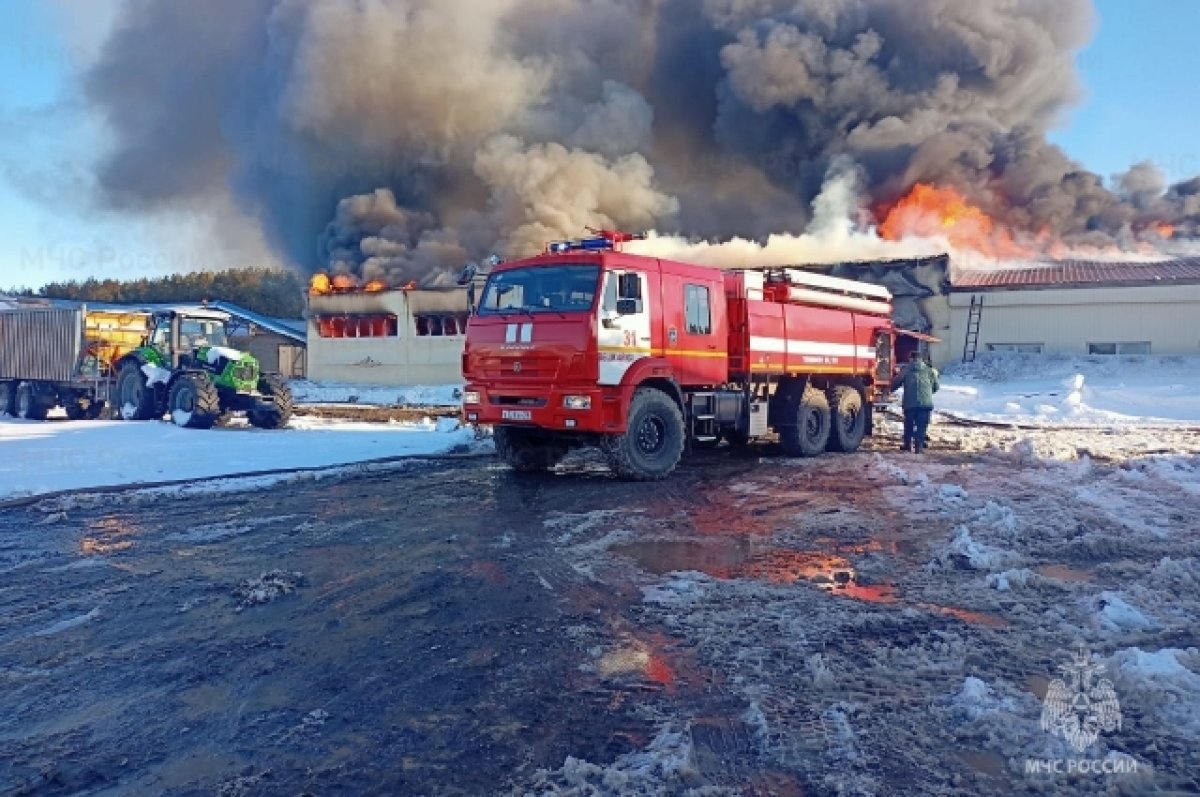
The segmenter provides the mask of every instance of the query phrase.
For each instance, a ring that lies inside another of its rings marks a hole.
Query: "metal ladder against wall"
[[[972,295],[968,315],[962,362],[975,362],[984,303],[984,297]]]

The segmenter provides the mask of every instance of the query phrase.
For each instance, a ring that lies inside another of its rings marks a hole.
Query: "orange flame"
[[[371,280],[364,286],[363,290],[367,292],[374,293],[381,292],[387,290],[387,285],[384,281],[378,280]]]
[[[1176,230],[1176,226],[1173,224],[1164,222],[1160,222],[1152,225],[1152,229],[1156,232],[1158,236],[1165,240],[1174,237]]]
[[[310,279],[309,290],[310,295],[323,295],[331,292],[331,284],[328,275],[321,273],[317,273]]]
[[[971,204],[955,189],[919,183],[888,212],[879,229],[881,237],[895,242],[906,237],[944,237],[956,248],[973,250],[995,258],[1023,258],[1033,256],[1033,250],[1018,244],[1012,231],[994,221],[980,208]]]
[[[359,286],[357,278],[352,275],[342,273],[334,275],[331,279],[332,288],[336,291],[348,291],[357,289]]]

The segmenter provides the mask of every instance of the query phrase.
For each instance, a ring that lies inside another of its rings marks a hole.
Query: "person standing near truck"
[[[923,359],[919,351],[913,351],[910,357],[910,361],[892,381],[891,386],[892,390],[903,388],[902,404],[904,419],[904,428],[901,450],[910,451],[914,449],[919,454],[923,453],[927,442],[927,432],[931,419],[934,406],[933,394],[939,390],[938,371]]]

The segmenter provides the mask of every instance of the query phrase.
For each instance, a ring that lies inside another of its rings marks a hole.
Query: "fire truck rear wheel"
[[[831,429],[831,414],[828,400],[824,392],[810,385],[806,386],[796,413],[796,423],[779,427],[780,446],[788,457],[810,457],[819,455],[825,451],[829,440]]]
[[[685,442],[685,427],[682,413],[678,405],[662,391],[652,388],[639,388],[634,394],[630,406],[626,433],[607,436],[604,447],[611,468],[622,478],[639,481],[651,481],[665,478],[673,472],[681,458]]]
[[[496,426],[493,431],[493,439],[498,457],[507,463],[514,471],[526,473],[542,472],[551,469],[566,456],[567,450],[563,447],[537,441],[527,430],[503,426]]]
[[[831,389],[828,394],[832,417],[832,426],[828,446],[830,451],[843,452],[852,452],[858,449],[865,435],[866,427],[866,415],[862,393],[853,387],[842,385]]]

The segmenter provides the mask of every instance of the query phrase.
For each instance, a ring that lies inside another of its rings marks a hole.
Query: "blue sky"
[[[179,219],[125,219],[83,210],[88,157],[103,144],[102,130],[85,115],[74,93],[73,76],[98,45],[111,18],[112,0],[4,0],[5,22],[0,32],[0,287],[37,286],[51,280],[114,276],[126,278],[197,268],[182,252],[212,249],[202,230]],[[1094,41],[1077,59],[1087,95],[1050,137],[1087,168],[1108,177],[1143,159],[1155,162],[1172,182],[1200,175],[1200,105],[1196,102],[1197,60],[1200,4],[1181,0],[1095,0],[1100,20]],[[41,187],[41,201],[30,198],[30,186]]]
[[[1197,83],[1200,79],[1200,3],[1183,0],[1095,0],[1101,22],[1092,45],[1079,56],[1078,64],[1087,92],[1083,105],[1072,112],[1068,124],[1050,137],[1086,167],[1106,177],[1123,171],[1136,162],[1148,160],[1160,166],[1170,183],[1200,175],[1200,105],[1197,101]]]

